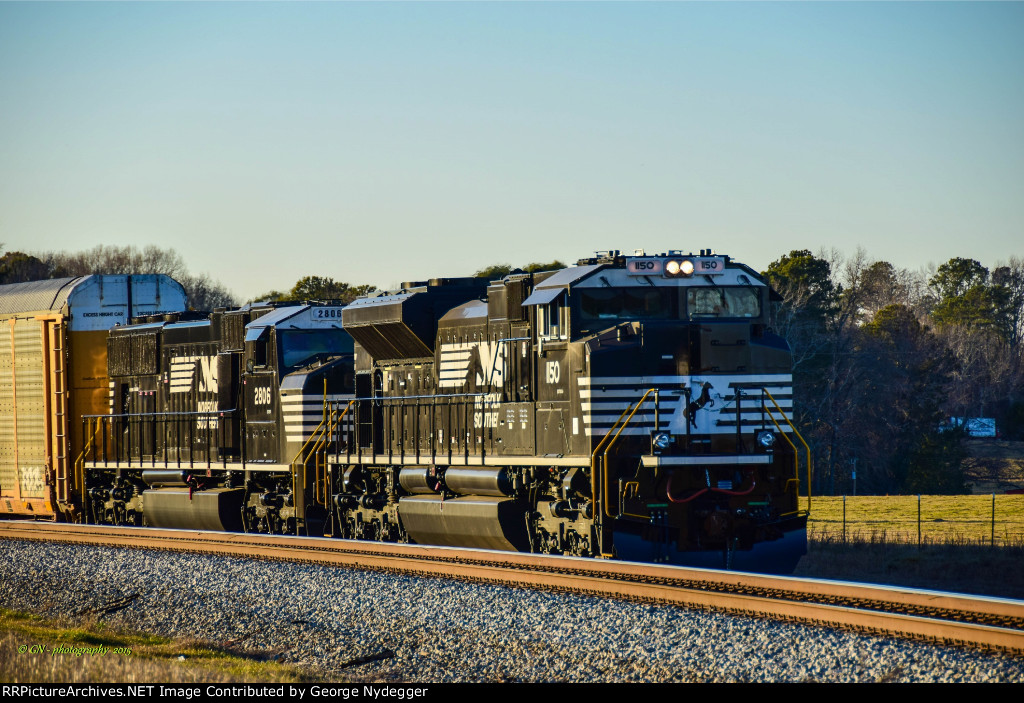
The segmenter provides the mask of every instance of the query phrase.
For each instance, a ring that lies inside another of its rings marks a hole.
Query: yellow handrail
[[[652,388],[646,391],[623,422],[605,449],[602,456],[602,468],[604,476],[604,509],[607,517],[616,517],[611,514],[609,510],[609,501],[610,483],[608,467],[608,455],[614,445],[623,431],[637,411],[651,393],[658,389]]]
[[[597,457],[598,453],[611,436],[610,432],[615,429],[626,414],[630,411],[631,405],[627,405],[613,425],[610,431],[604,437],[594,450],[592,454],[591,463],[591,496],[595,501],[597,498]]]
[[[611,428],[594,450],[591,459],[591,496],[593,500],[597,501],[597,457],[602,448],[610,439],[614,442],[618,435],[612,438],[611,432],[615,430],[628,412],[630,417],[626,419],[626,423],[635,411],[651,391],[656,390],[651,388],[635,406],[629,405],[624,409]],[[607,491],[606,489],[603,498],[606,514],[608,500]],[[602,556],[612,557],[612,554],[604,553],[602,548]]]
[[[763,393],[769,398],[783,419],[804,446],[808,458],[807,471],[807,485],[808,499],[807,512],[810,513],[812,496],[812,486],[811,482],[812,476],[813,458],[809,446],[795,426],[771,394],[766,389],[762,388]],[[799,467],[798,450],[795,444],[786,436],[771,410],[766,404],[762,403],[763,408],[782,435],[794,450],[794,458],[797,487],[797,501],[799,504]],[[786,513],[782,516],[790,515],[795,513]]]
[[[320,460],[324,458],[325,448],[333,435],[334,428],[341,424],[345,416],[354,403],[353,398],[339,414],[336,408],[329,411],[327,419],[327,428],[314,448],[312,453],[316,458],[314,494],[319,497],[321,481],[321,468],[327,463]],[[329,485],[325,474],[322,483],[324,488],[323,497],[323,504],[326,508],[328,504]]]
[[[323,416],[320,422],[306,440],[291,462],[293,473],[293,496],[296,489],[296,480],[300,469],[306,469],[310,456],[319,456],[319,452],[327,445],[330,432],[336,421],[340,422],[354,403],[354,399],[350,401],[340,415],[337,415],[337,410],[328,410],[328,403],[325,392],[324,399]],[[316,498],[320,499],[320,479],[319,470],[315,474],[314,494]],[[305,471],[302,471],[303,479],[303,489],[305,489]],[[312,442],[312,450],[306,453]],[[325,492],[324,506],[327,504]]]
[[[296,506],[298,501],[297,490],[297,479],[300,468],[304,469],[308,460],[308,455],[302,458],[301,463],[300,460],[309,444],[322,433],[323,426],[327,420],[327,408],[326,379],[324,380],[324,391],[321,422],[317,426],[303,444],[299,451],[293,459],[291,463],[292,473],[292,496],[293,506]],[[303,489],[303,495],[305,492],[305,470],[302,471]],[[295,526],[295,534],[299,535],[298,520],[296,515]]]
[[[797,504],[799,504],[799,488],[800,484],[799,475],[799,465],[798,448],[788,437],[769,410],[769,416],[779,433],[786,441],[792,449],[794,454],[794,471],[796,478],[787,479],[785,491],[788,491],[791,484],[796,483],[795,489]],[[799,513],[799,508],[795,511],[780,514],[781,518]]]
[[[94,425],[94,418],[86,418],[87,428],[92,428],[91,432],[87,429],[84,436],[85,442],[83,448],[79,454],[75,461],[75,473],[78,480],[78,485],[83,505],[83,517],[85,516],[84,507],[87,500],[85,488],[85,474],[84,469],[85,457],[92,448],[95,436],[102,427],[102,421],[97,418]]]

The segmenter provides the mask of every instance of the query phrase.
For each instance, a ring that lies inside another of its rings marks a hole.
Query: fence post
[[[847,541],[846,534],[846,494],[843,497],[843,544],[845,545]]]
[[[993,491],[992,498],[992,511],[991,534],[991,544],[994,548],[995,519],[995,494]]]
[[[920,548],[922,544],[921,529],[921,496],[919,493],[918,497],[917,514],[918,540],[918,547]]]

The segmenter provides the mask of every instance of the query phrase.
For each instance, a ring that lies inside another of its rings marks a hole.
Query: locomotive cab
[[[246,420],[246,457],[250,462],[278,464],[293,458],[321,419],[325,392],[329,401],[352,397],[354,379],[352,369],[353,340],[341,327],[341,307],[303,305],[278,308],[249,322],[245,327],[241,400]]]
[[[672,252],[658,256],[606,256],[609,266],[571,285],[566,306],[572,322],[573,336],[585,349],[578,377],[579,408],[595,457],[595,490],[601,498],[603,529],[613,531],[614,554],[624,558],[757,568],[791,568],[804,550],[806,515],[799,507],[795,429],[789,421],[792,408],[791,358],[787,344],[768,328],[768,312],[772,291],[754,271],[707,250],[696,256]],[[785,552],[788,566],[780,561],[779,552]],[[591,266],[601,259],[579,262]]]

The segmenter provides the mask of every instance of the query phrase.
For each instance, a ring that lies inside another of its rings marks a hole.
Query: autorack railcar
[[[80,417],[108,411],[107,337],[110,326],[127,323],[135,316],[174,313],[185,310],[186,296],[181,284],[164,275],[93,275],[0,285],[0,515],[76,520],[82,519],[82,477],[72,467],[84,444]]]

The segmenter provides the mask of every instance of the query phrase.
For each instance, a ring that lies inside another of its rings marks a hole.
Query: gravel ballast
[[[528,590],[280,562],[34,542],[0,541],[0,606],[52,617],[94,609],[137,594],[127,607],[102,617],[110,624],[166,636],[196,638],[256,651],[341,679],[355,677],[366,681],[439,682],[553,681],[584,682],[758,682],[781,681],[1019,682],[1024,680],[1024,659],[722,614]]]

